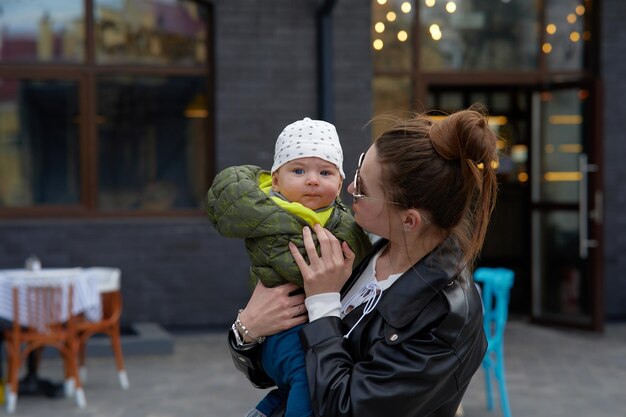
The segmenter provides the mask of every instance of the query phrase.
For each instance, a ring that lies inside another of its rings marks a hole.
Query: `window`
[[[459,91],[469,87],[474,92],[477,86],[524,85],[531,88],[562,81],[565,74],[568,80],[582,80],[590,77],[597,48],[593,48],[593,0],[549,0],[538,2],[534,0],[498,1],[476,0],[372,0],[371,43],[373,67],[374,116],[401,115],[411,111],[429,109],[435,105],[430,94],[433,87],[456,86]],[[387,126],[383,116],[374,122],[372,132],[375,138]],[[459,101],[457,97],[446,95],[439,98]],[[453,103],[445,103],[447,108],[459,108]]]
[[[0,206],[71,205],[79,203],[79,132],[77,120],[78,108],[78,83],[74,80],[65,80],[3,79],[0,85]]]
[[[32,0],[28,2],[6,2],[0,14],[0,199],[0,213],[72,213],[99,214],[196,212],[200,209],[211,169],[209,163],[212,154],[210,97],[209,12],[207,4],[188,0],[75,0],[60,2],[53,0]]]
[[[402,115],[414,108],[413,97],[413,82],[414,66],[413,51],[414,47],[413,24],[416,15],[414,1],[398,0],[372,0],[372,22],[371,33],[374,70],[373,84],[374,102],[374,116],[382,116],[372,122],[372,135],[374,139],[390,126],[392,119],[383,117],[388,114],[394,116]]]
[[[467,1],[427,1],[420,8],[419,30],[421,67],[423,71],[441,71],[445,70],[484,71],[529,71],[538,69],[539,39],[537,31],[538,11],[535,1],[496,1],[471,0]]]
[[[101,210],[134,209],[165,210],[172,208],[198,207],[206,190],[206,175],[198,175],[206,172],[206,142],[204,138],[203,119],[206,115],[205,79],[201,77],[170,77],[152,76],[148,77],[104,76],[98,79],[97,88],[99,92],[97,101],[99,146],[98,205]]]

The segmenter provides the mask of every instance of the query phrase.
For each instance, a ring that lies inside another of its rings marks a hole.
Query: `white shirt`
[[[305,302],[310,322],[322,317],[333,316],[342,318],[350,311],[346,311],[348,307],[347,301],[355,307],[372,299],[376,294],[371,291],[365,290],[368,286],[372,287],[374,282],[381,293],[392,285],[403,273],[393,274],[384,279],[376,280],[376,264],[379,257],[386,247],[386,245],[372,257],[368,265],[358,278],[354,284],[346,294],[342,300],[338,292],[318,294],[306,298]]]

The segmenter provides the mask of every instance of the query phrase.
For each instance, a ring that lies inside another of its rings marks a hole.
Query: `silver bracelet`
[[[231,329],[235,338],[237,345],[238,346],[242,346],[245,344],[242,339],[238,329],[237,328],[235,323],[233,323],[231,327]]]
[[[232,330],[238,330],[240,329],[243,334],[244,335],[256,341],[256,343],[264,343],[262,342],[266,339],[263,336],[259,337],[253,336],[241,321],[240,319],[240,315],[244,309],[240,309],[238,312],[237,317],[234,324],[233,325],[234,329]],[[236,331],[235,334],[236,339],[238,339],[237,336],[238,331]]]

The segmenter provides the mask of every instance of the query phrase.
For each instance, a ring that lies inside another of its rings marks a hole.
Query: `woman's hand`
[[[305,323],[308,319],[304,302],[304,294],[300,293],[292,296],[288,296],[292,292],[296,291],[300,288],[294,284],[290,283],[271,288],[266,287],[259,281],[256,286],[252,295],[244,310],[239,315],[240,320],[255,338],[272,335],[290,328],[296,325]],[[254,339],[246,338],[245,342],[252,342]]]
[[[302,274],[306,296],[334,292],[339,292],[351,273],[355,256],[346,242],[342,243],[329,231],[318,224],[313,227],[320,246],[320,256],[318,256],[312,236],[310,227],[303,227],[303,241],[310,262],[308,265],[293,243],[289,243],[289,248]]]

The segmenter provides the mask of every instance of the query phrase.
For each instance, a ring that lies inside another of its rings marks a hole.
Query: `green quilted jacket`
[[[225,237],[243,238],[251,261],[250,274],[251,284],[255,285],[259,279],[267,286],[273,287],[288,282],[303,286],[300,272],[288,248],[288,242],[293,241],[306,258],[301,229],[307,224],[304,220],[280,207],[266,194],[259,188],[259,176],[263,171],[259,167],[248,165],[227,168],[216,176],[213,183],[206,196],[206,208],[209,219],[218,232]],[[335,207],[325,226],[329,230],[339,239],[347,242],[356,256],[354,265],[358,264],[371,249],[371,243],[367,236],[355,222],[350,210],[337,199]]]

